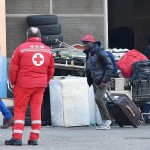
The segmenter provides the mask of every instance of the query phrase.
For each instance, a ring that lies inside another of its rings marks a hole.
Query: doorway
[[[133,49],[134,47],[134,0],[125,0],[127,1],[121,0],[109,0],[108,3],[108,28],[109,46],[111,48],[122,48]]]
[[[150,34],[150,11],[149,7],[150,5],[150,1],[148,0],[143,0],[145,1],[139,0],[109,0],[108,3],[108,27],[109,47],[112,48],[119,48],[136,49],[140,51],[147,45],[147,39]]]

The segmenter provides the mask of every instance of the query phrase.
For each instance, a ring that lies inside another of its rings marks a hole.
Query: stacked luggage
[[[144,60],[148,60],[147,57],[138,51],[134,49],[131,50],[124,54],[121,58],[117,63],[117,65],[120,70],[122,74],[125,78],[131,78],[132,74],[132,64],[139,61]]]
[[[125,78],[129,78],[131,82],[132,88],[132,100],[135,101],[149,101],[150,99],[150,93],[149,95],[150,87],[150,60],[147,59],[147,57],[138,51],[134,49],[129,51],[121,57],[121,58],[117,63],[117,65],[120,70],[122,74]]]
[[[132,98],[134,102],[135,102],[137,106],[141,108],[145,122],[148,123],[150,122],[150,118],[148,117],[150,113],[150,60],[146,60],[142,61],[139,61],[135,63],[132,65],[132,69],[133,73],[131,78],[132,90]]]
[[[121,58],[117,63],[117,65],[120,70],[122,74],[125,78],[129,78],[131,80],[132,88],[132,100],[126,95],[125,94],[113,93],[109,96],[110,95],[107,96],[109,100],[107,103],[107,106],[108,110],[115,120],[117,124],[121,127],[125,125],[131,125],[136,128],[139,124],[143,123],[143,116],[140,110],[142,109],[137,107],[140,107],[136,104],[136,100],[137,101],[143,100],[141,96],[145,96],[143,97],[149,96],[146,100],[150,100],[150,93],[148,96],[149,91],[150,91],[149,87],[150,73],[150,61],[147,59],[148,58],[138,51],[134,49],[129,51],[121,57]]]

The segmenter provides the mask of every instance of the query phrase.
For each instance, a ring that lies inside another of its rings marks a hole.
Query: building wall
[[[95,40],[101,40],[102,43],[105,47],[107,43],[107,36],[105,31],[107,30],[107,26],[104,21],[108,19],[104,18],[107,17],[104,10],[104,6],[107,1],[105,0],[75,0],[77,1],[71,0],[43,0],[45,1],[37,0],[26,0],[22,1],[18,0],[13,0],[13,2],[9,0],[6,0],[6,16],[7,46],[7,57],[9,58],[12,56],[13,52],[17,45],[25,41],[26,39],[25,34],[27,27],[26,21],[26,17],[29,15],[40,14],[54,14],[58,16],[59,23],[61,24],[62,28],[62,34],[64,37],[64,42],[70,45],[80,43],[80,38],[86,34],[92,34],[95,38]]]

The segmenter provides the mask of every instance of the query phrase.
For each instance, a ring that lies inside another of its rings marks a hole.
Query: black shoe
[[[12,145],[21,146],[22,144],[22,140],[18,140],[14,138],[9,139],[11,140],[5,140],[5,145]]]
[[[28,140],[28,145],[38,145],[38,141],[36,140]]]

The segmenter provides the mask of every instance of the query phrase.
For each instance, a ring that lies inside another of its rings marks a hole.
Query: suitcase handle
[[[135,114],[129,106],[127,105],[126,107],[130,112],[134,117],[135,115]]]
[[[110,100],[110,101],[114,103],[112,99],[108,93],[109,92],[105,92],[107,96]],[[108,102],[106,98],[105,97],[106,102]]]

